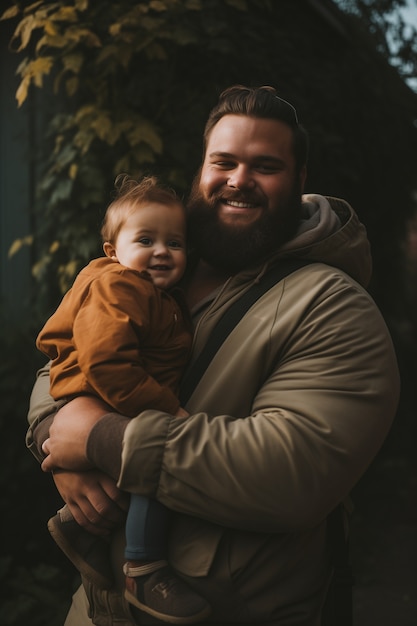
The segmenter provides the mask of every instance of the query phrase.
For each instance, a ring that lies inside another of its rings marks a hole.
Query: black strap
[[[188,370],[182,380],[180,398],[182,407],[186,404],[205,371],[221,345],[252,305],[265,293],[273,286],[285,277],[294,271],[308,264],[308,261],[303,261],[299,259],[283,259],[281,263],[270,270],[239,299],[228,308],[213,330],[206,344],[194,363]]]

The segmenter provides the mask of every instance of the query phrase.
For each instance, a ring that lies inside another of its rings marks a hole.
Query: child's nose
[[[162,243],[160,243],[155,246],[154,253],[157,256],[167,256],[169,253],[169,248],[164,244]]]

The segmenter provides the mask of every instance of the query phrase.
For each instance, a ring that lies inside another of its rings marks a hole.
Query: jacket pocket
[[[176,570],[185,575],[193,577],[203,577],[207,575],[210,569],[215,556],[224,531],[221,527],[213,524],[206,523],[195,518],[183,515],[176,515],[173,519],[169,544],[169,561]]]

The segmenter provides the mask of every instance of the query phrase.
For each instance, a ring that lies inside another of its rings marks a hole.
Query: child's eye
[[[142,237],[138,240],[141,245],[148,246],[152,245],[152,240],[148,237]]]
[[[182,248],[183,246],[181,242],[180,241],[172,240],[167,242],[168,246],[168,247],[177,249],[178,248]]]

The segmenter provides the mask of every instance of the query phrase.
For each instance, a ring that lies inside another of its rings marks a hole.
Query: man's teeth
[[[253,208],[255,205],[248,203],[240,202],[229,200],[228,199],[227,203],[232,206],[239,208]]]

